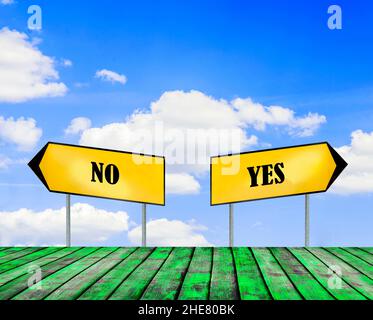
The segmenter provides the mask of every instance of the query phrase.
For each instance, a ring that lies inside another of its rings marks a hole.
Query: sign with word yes
[[[327,142],[322,143],[274,149],[222,156],[212,157],[210,165],[210,187],[211,205],[215,205],[261,199],[320,192],[326,191],[347,165],[347,164],[333,148]]]

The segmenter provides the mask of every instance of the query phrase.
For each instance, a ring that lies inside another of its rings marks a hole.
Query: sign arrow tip
[[[48,147],[48,144],[46,144],[34,157],[28,164],[28,165],[36,175],[46,187],[49,191],[50,190],[48,185],[40,168],[40,164],[46,151]]]
[[[328,143],[328,147],[335,163],[336,165],[336,167],[331,178],[327,187],[327,190],[347,166],[348,164],[338,153],[335,149],[333,149]]]

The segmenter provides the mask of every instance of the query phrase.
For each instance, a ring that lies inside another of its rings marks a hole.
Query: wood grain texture
[[[16,248],[2,247],[0,251],[0,300],[12,299],[19,300],[72,300],[76,299],[87,300],[175,299],[186,300],[234,300],[238,299],[249,300],[304,300],[373,300],[373,283],[372,248],[249,248],[245,247],[225,248],[193,248],[187,247],[167,248],[75,247],[68,248],[54,247],[40,248],[34,247]]]
[[[260,268],[266,283],[271,294],[274,299],[279,300],[301,300],[302,297],[285,272],[280,265],[279,265],[269,249],[267,248],[253,248],[252,250]]]
[[[320,248],[309,248],[308,250],[311,252],[326,264],[330,268],[336,267],[340,269],[342,279],[360,293],[369,299],[373,299],[373,281],[341,259],[333,255],[324,249]]]
[[[365,261],[371,265],[373,265],[373,254],[371,254],[364,249],[360,248],[339,248],[341,249],[348,252]]]
[[[291,252],[305,267],[318,281],[329,293],[339,300],[366,300],[366,298],[357,291],[354,288],[344,281],[344,279],[333,272],[330,267],[307,250],[303,248],[288,248]]]
[[[209,289],[211,277],[212,262],[212,258],[213,248],[196,248],[191,261],[186,275],[180,291],[178,299],[181,300],[207,300],[209,295]]]
[[[102,300],[107,299],[132,272],[151,254],[154,248],[138,248],[138,249],[112,269],[83,293],[79,298],[81,300]]]
[[[239,299],[238,287],[237,284],[235,270],[234,260],[231,248],[214,248],[212,273],[211,277],[210,294],[209,299],[214,300],[235,300]]]
[[[240,298],[244,300],[270,300],[271,296],[267,287],[264,279],[259,268],[250,248],[232,248],[233,252],[236,266],[237,280],[240,294]]]
[[[192,248],[176,248],[172,252],[144,292],[141,299],[146,300],[173,300],[177,297],[179,288],[181,287],[182,280],[183,280],[189,265],[194,249]]]
[[[328,293],[322,286],[302,264],[285,248],[272,248],[271,250],[276,258],[278,263],[280,264],[287,275],[304,299],[309,300],[334,300],[333,296]]]
[[[365,275],[372,280],[373,278],[373,266],[369,263],[362,259],[340,248],[324,248],[328,251],[333,254],[337,257],[341,259],[352,267],[356,269],[360,272]]]
[[[130,300],[141,299],[142,294],[159,270],[170,254],[173,248],[156,248],[152,253],[123,283],[119,286],[109,298],[111,300]]]

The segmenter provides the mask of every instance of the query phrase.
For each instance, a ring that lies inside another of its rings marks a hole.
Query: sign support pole
[[[234,243],[234,233],[233,229],[234,229],[233,225],[234,221],[233,212],[234,214],[233,205],[231,202],[229,205],[229,246],[232,247],[233,247]]]
[[[310,221],[309,208],[309,194],[306,194],[305,197],[305,246],[308,247],[309,245],[309,225]]]
[[[145,247],[146,247],[146,205],[144,202],[142,205],[142,246]]]
[[[71,201],[70,194],[66,194],[66,246],[69,247],[71,246]]]

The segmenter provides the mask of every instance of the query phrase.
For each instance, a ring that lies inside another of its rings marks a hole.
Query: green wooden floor
[[[111,299],[115,300],[130,299],[209,299],[213,300],[228,299],[288,299],[292,300],[309,299],[339,299],[373,300],[373,248],[248,248],[244,247],[230,248],[157,248],[77,247],[67,248],[14,247],[0,249],[0,299],[45,299],[49,300],[66,299]]]

